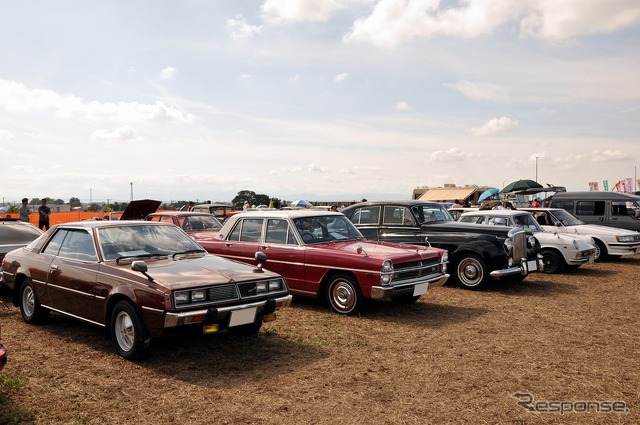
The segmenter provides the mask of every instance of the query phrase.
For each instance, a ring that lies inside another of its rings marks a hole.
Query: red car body
[[[170,223],[182,228],[188,234],[197,240],[204,239],[211,239],[215,237],[222,226],[219,220],[213,215],[209,213],[203,212],[175,211],[164,211],[150,214],[146,216],[145,220],[150,221]]]
[[[364,299],[392,299],[405,302],[414,302],[431,287],[443,285],[449,276],[446,272],[447,252],[443,250],[424,246],[395,244],[366,241],[355,227],[343,214],[313,210],[259,210],[240,213],[228,218],[214,239],[197,241],[209,252],[231,259],[255,265],[255,252],[264,252],[269,259],[267,268],[285,277],[292,294],[310,297],[326,297],[333,310],[343,314],[355,314],[361,309]]]

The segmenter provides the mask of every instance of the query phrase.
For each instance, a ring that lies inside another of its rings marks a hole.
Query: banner
[[[608,180],[603,180],[603,190],[605,191],[609,191],[608,186]]]
[[[599,186],[598,182],[589,182],[589,190],[592,191],[599,191]]]
[[[633,179],[631,178],[627,178],[626,181],[626,193],[633,193]]]

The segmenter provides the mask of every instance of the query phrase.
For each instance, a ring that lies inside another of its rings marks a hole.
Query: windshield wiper
[[[172,255],[172,259],[174,259],[177,257],[175,256],[192,254],[198,253],[201,254],[205,254],[206,252],[205,250],[197,249],[191,249],[193,250],[188,250],[180,252],[175,253]]]
[[[120,260],[134,258],[158,257],[168,257],[168,254],[164,253],[144,253],[146,254],[126,255],[120,256],[115,259],[117,264]]]

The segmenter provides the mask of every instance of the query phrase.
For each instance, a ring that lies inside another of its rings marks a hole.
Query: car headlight
[[[394,270],[392,261],[389,259],[387,259],[383,261],[381,269],[381,277],[380,277],[382,285],[386,285],[390,284],[393,279],[394,275]]]
[[[198,289],[200,290],[195,290],[191,291],[191,302],[201,302],[206,300],[206,291],[203,289]]]
[[[504,244],[506,248],[509,253],[513,250],[513,240],[510,238],[506,238],[504,242]]]
[[[175,298],[176,305],[189,303],[190,299],[190,292],[188,291],[177,291],[174,296]]]
[[[534,236],[529,236],[527,239],[527,243],[529,248],[532,248],[536,246],[536,240]]]
[[[266,282],[257,282],[256,285],[256,293],[263,293],[268,291],[268,283]]]
[[[618,242],[634,242],[635,240],[634,236],[630,235],[617,235],[616,238]]]
[[[445,274],[447,273],[448,253],[448,251],[444,251],[441,259],[442,265],[442,273]]]
[[[283,282],[281,279],[277,279],[275,280],[270,280],[268,283],[268,287],[269,291],[278,291],[283,289]]]

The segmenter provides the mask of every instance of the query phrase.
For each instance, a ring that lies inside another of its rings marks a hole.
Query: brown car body
[[[191,331],[208,333],[226,329],[240,333],[254,334],[258,332],[263,322],[275,319],[275,311],[290,304],[291,300],[286,283],[279,275],[257,268],[236,263],[207,253],[183,231],[173,225],[143,221],[86,221],[56,225],[29,246],[8,253],[2,264],[2,276],[13,292],[13,304],[20,307],[23,319],[29,324],[43,321],[51,310],[106,328],[106,334],[114,339],[118,353],[126,359],[137,359],[146,356],[150,338]],[[74,244],[84,244],[82,248],[74,248]]]

